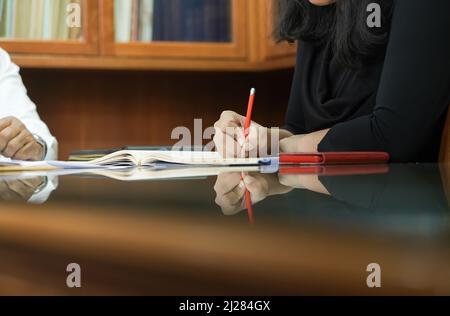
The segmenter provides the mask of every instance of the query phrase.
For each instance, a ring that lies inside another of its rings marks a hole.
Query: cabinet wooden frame
[[[248,5],[247,0],[231,0],[231,43],[215,43],[209,42],[205,43],[201,42],[164,42],[160,41],[148,42],[115,43],[114,22],[114,0],[101,0],[101,14],[103,41],[101,46],[103,55],[110,56],[125,56],[136,57],[159,58],[183,58],[196,59],[200,58],[223,59],[241,59],[246,57],[247,49],[246,43],[247,31],[246,33],[247,25],[246,20],[248,9]]]
[[[248,0],[249,6],[249,29],[249,63],[252,65],[253,69],[262,71],[291,68],[295,65],[297,46],[296,44],[281,43],[277,43],[275,39],[275,33],[274,28],[276,24],[275,15],[276,4],[277,0]]]
[[[81,40],[46,40],[4,39],[0,39],[0,46],[4,49],[14,54],[29,54],[40,55],[44,54],[59,55],[97,55],[98,53],[99,34],[98,29],[98,6],[99,2],[94,0],[82,0],[82,35]]]

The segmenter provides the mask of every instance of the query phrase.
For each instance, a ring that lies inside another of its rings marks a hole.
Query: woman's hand
[[[240,130],[242,130],[245,123],[245,118],[237,113],[230,111],[224,111],[221,115],[219,120],[214,124],[215,131],[214,140],[216,151],[220,153],[224,157],[241,157],[242,153],[242,148],[243,146],[238,143],[238,141]]]
[[[264,151],[267,152],[268,139],[270,139],[270,133],[268,129],[252,121],[247,139],[244,130],[246,118],[232,111],[226,111],[221,114],[220,118],[214,125],[216,132],[214,138],[216,149],[223,157],[253,157],[264,156]]]
[[[216,132],[214,139],[217,151],[224,157],[265,157],[271,155],[278,154],[279,150],[279,140],[292,136],[289,131],[277,128],[267,128],[257,123],[252,121],[247,139],[245,136],[244,129],[246,117],[231,111],[225,111],[214,125]]]
[[[34,137],[20,120],[14,117],[7,117],[0,120],[0,152],[3,156],[19,160],[43,160],[44,148],[38,143]]]

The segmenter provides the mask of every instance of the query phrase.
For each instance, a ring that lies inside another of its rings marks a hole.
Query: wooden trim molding
[[[59,56],[48,54],[12,54],[13,61],[20,67],[30,69],[69,69],[110,70],[123,70],[156,71],[164,70],[173,71],[216,71],[261,72],[286,69],[292,69],[292,58],[286,58],[274,59],[266,61],[249,61],[245,59],[220,58],[163,58],[141,58],[109,56],[83,56],[79,55],[65,56]]]

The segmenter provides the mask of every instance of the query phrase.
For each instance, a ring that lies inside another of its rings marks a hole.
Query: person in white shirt
[[[57,141],[51,134],[47,126],[40,118],[37,112],[35,104],[29,98],[25,87],[19,74],[19,67],[12,62],[7,52],[0,48],[0,156],[17,160],[28,160],[32,161],[45,160],[53,160],[57,159]]]
[[[12,62],[8,54],[0,48],[0,157],[18,160],[29,160],[33,161],[44,160],[57,160],[57,141],[51,134],[47,126],[40,118],[37,112],[35,104],[29,98],[25,87],[19,74],[19,67]],[[45,202],[57,186],[57,177],[37,177],[35,181],[19,179],[4,179],[0,175],[0,201],[6,201],[19,198],[26,200],[30,203],[40,204]]]

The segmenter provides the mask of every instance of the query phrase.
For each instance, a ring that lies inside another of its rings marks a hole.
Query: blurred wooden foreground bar
[[[127,209],[77,207],[64,204],[52,205],[43,207],[9,206],[0,211],[0,294],[50,295],[114,295],[118,294],[171,295],[291,295],[314,294],[450,294],[450,256],[444,247],[429,247],[425,244],[405,245],[403,240],[377,240],[330,230],[311,227],[286,228],[279,224],[257,226],[253,228],[243,224],[221,225],[218,220],[177,215],[169,208],[159,210],[166,215],[157,215],[144,212],[127,215]],[[366,266],[372,262],[378,262],[382,268],[382,288],[370,290],[366,284]],[[81,265],[82,289],[69,289],[66,285],[66,266],[73,261]]]

